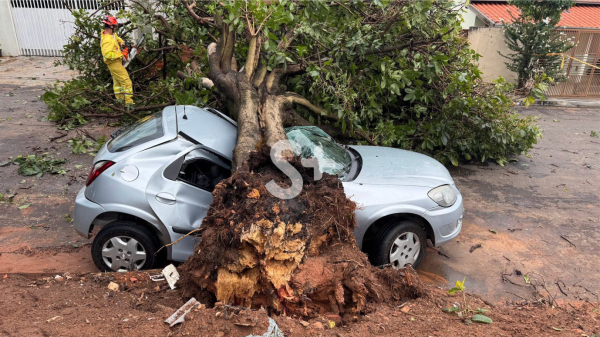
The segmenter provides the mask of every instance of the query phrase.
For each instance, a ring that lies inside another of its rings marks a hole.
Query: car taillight
[[[88,177],[86,184],[86,186],[88,186],[103,172],[111,166],[115,164],[115,162],[109,161],[99,161],[93,165],[92,169]]]

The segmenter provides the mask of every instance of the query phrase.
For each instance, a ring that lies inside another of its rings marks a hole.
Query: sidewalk
[[[45,86],[54,83],[58,80],[68,80],[78,73],[63,66],[55,67],[54,62],[61,59],[52,57],[28,57],[22,56],[20,57],[4,57],[0,58],[0,84],[9,85],[15,85],[23,87]]]
[[[550,97],[543,101],[537,100],[533,105],[549,106],[562,107],[569,107],[592,108],[600,108],[600,97]]]

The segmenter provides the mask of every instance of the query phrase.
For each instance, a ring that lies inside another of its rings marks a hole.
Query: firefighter
[[[116,31],[118,23],[115,17],[107,15],[103,21],[104,27],[101,38],[101,50],[104,62],[109,69],[113,80],[113,89],[117,100],[124,103],[129,106],[134,105],[132,82],[122,62],[122,57],[128,57],[121,52],[121,47],[124,46],[124,42],[121,38],[117,36]]]

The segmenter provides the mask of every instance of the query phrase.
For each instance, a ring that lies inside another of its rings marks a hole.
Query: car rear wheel
[[[156,258],[155,254],[159,245],[154,235],[144,227],[131,221],[123,221],[119,220],[112,223],[103,228],[95,238],[92,244],[92,258],[97,267],[102,271],[126,271],[146,269],[150,269],[156,263]]]
[[[426,235],[424,229],[415,222],[408,220],[396,221],[385,226],[381,233],[376,238],[374,247],[371,254],[371,260],[374,265],[390,265],[397,269],[403,268],[409,263],[414,269],[419,265],[423,258],[426,247]]]

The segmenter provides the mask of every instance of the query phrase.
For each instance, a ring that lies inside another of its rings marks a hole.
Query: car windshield
[[[321,172],[339,176],[342,180],[348,174],[352,161],[351,157],[347,151],[343,147],[338,144],[328,135],[318,127],[293,127],[285,129],[289,140],[296,142],[294,148],[294,152],[302,158],[317,158]]]
[[[126,127],[120,130],[116,137],[107,144],[107,147],[110,152],[120,152],[155,139],[161,138],[164,134],[162,123],[162,111],[145,117]]]

